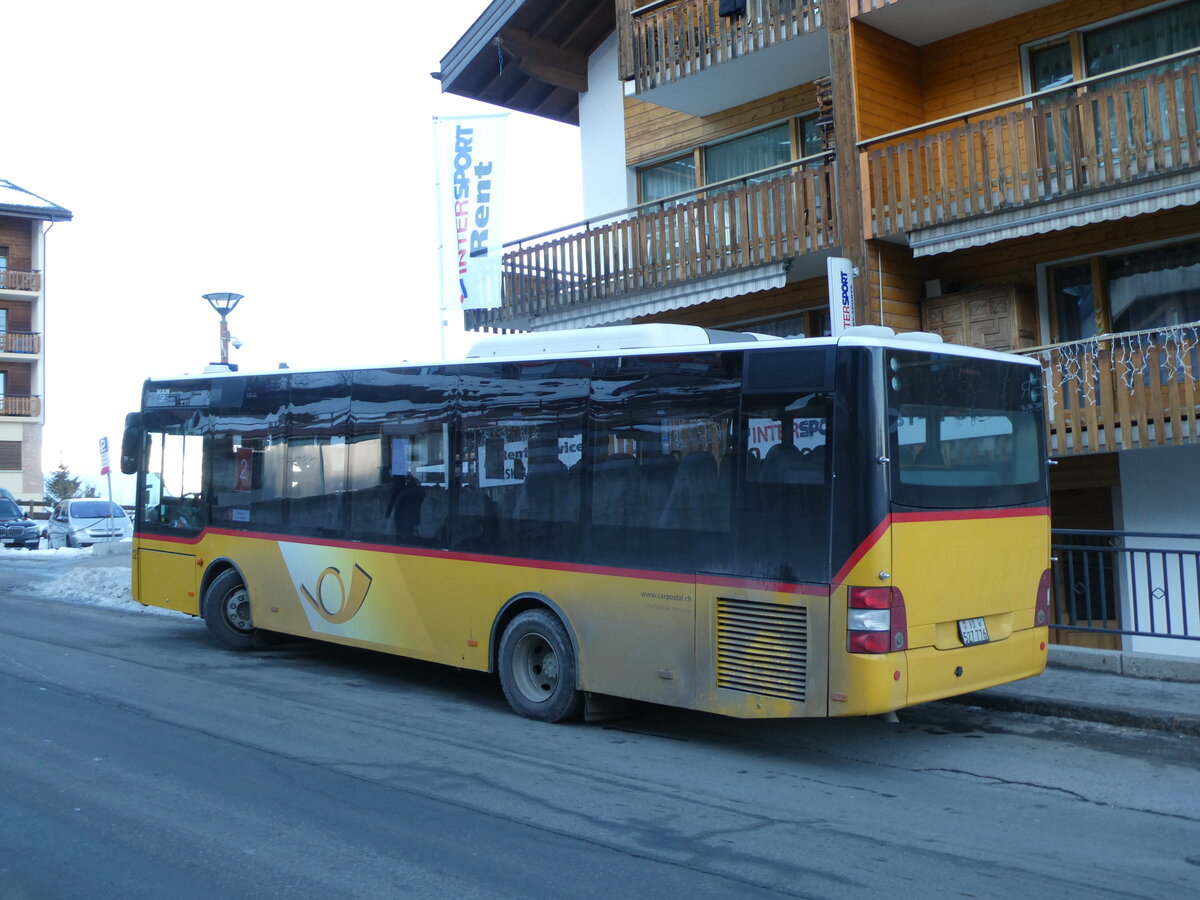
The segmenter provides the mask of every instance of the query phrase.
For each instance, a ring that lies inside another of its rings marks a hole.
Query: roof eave
[[[23,207],[0,205],[0,216],[14,218],[19,218],[49,221],[69,221],[73,219],[73,212],[61,207],[48,208],[36,207]]]
[[[477,54],[497,37],[501,29],[523,5],[524,0],[493,0],[467,31],[441,60],[440,67],[440,77],[444,89],[461,75]]]

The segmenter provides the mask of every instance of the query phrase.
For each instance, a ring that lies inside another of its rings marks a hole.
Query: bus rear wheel
[[[238,572],[230,568],[212,581],[203,595],[202,612],[206,625],[219,644],[234,650],[251,650],[254,646],[255,628],[251,620],[249,594]]]
[[[577,688],[577,665],[573,648],[565,628],[556,616],[541,608],[520,613],[504,631],[499,650],[499,676],[504,693],[512,709],[522,716],[546,722],[559,722],[576,717],[582,709],[582,693]]]

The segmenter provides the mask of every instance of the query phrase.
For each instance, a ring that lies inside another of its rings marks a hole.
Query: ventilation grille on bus
[[[807,668],[807,611],[805,607],[787,606],[752,601],[717,598],[717,687],[801,702],[805,700]]]

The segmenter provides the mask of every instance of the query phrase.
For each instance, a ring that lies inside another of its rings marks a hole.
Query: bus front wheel
[[[546,722],[560,722],[577,716],[582,708],[582,694],[577,688],[577,666],[572,644],[564,626],[557,617],[543,609],[533,609],[519,614],[504,631],[499,650],[499,676],[504,693],[513,710],[522,716]]]
[[[221,645],[234,650],[249,650],[253,648],[255,629],[252,622],[248,592],[238,572],[230,568],[211,582],[203,596],[202,615],[209,630]]]

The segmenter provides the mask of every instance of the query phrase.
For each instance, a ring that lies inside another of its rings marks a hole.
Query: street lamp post
[[[230,336],[226,317],[244,296],[236,293],[210,293],[203,296],[220,316],[220,364],[229,365],[229,348]]]

